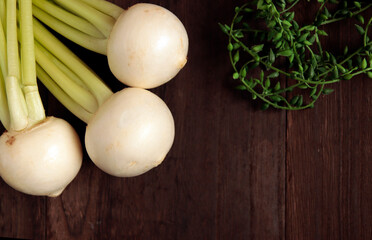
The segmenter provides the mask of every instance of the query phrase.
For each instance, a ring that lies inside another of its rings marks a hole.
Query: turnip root
[[[74,129],[65,121],[61,119],[52,117],[48,117],[44,121],[22,131],[9,131],[4,133],[0,138],[0,170],[1,176],[6,183],[15,189],[24,193],[34,195],[58,196],[75,177],[80,169],[82,162],[82,151],[79,138]]]
[[[115,24],[108,39],[107,50],[108,63],[111,71],[115,76],[119,80],[128,86],[146,88],[153,88],[162,85],[170,80],[183,68],[187,61],[188,43],[188,37],[185,29],[182,23],[173,13],[162,7],[152,4],[141,3],[134,5],[120,15]]]
[[[86,149],[91,159],[100,169],[109,174],[120,177],[130,177],[139,175],[155,167],[161,163],[172,146],[174,138],[174,121],[171,112],[163,101],[156,95],[146,90],[137,88],[127,88],[116,93],[106,101],[89,121],[86,131],[85,139]]]

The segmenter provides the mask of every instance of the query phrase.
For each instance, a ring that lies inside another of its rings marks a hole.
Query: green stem
[[[369,26],[371,25],[372,21],[372,17],[371,17],[368,22],[366,26],[365,31],[363,38],[363,43],[365,47],[367,44],[367,39]]]
[[[79,103],[89,112],[93,113],[97,110],[98,106],[97,102],[94,96],[88,91],[77,84],[65,75],[49,58],[45,55],[41,49],[42,47],[36,41],[35,46],[36,60],[39,65],[46,71],[62,89],[69,89],[66,92],[74,101]]]
[[[33,13],[35,17],[54,30],[77,44],[92,51],[105,55],[106,55],[107,39],[96,38],[91,36],[76,29],[57,19],[53,16],[45,12],[39,8],[34,5],[33,8]]]
[[[6,4],[5,0],[1,0],[3,1],[0,1],[0,21],[4,24],[6,23],[6,6],[5,2]],[[4,29],[4,31],[6,31],[5,27]],[[6,26],[2,26],[4,27]]]
[[[340,18],[336,18],[328,20],[322,22],[321,25],[325,25],[331,23],[332,23],[345,19],[345,17],[338,17]],[[352,17],[359,14],[360,13],[366,10],[370,7],[372,6],[372,4],[369,4],[363,8],[361,8],[361,9],[357,11],[352,13],[350,17]]]
[[[80,0],[83,2],[89,5],[103,13],[112,17],[115,19],[117,19],[124,11],[124,9],[112,3],[107,1],[97,0]]]
[[[20,87],[20,65],[18,49],[17,24],[17,19],[16,0],[7,0],[6,5],[6,16],[7,30],[6,34],[7,58],[7,74],[5,77],[5,86],[7,97],[9,110],[10,120],[10,129],[17,131],[19,131],[27,127],[28,123],[26,102],[25,101],[24,96]]]
[[[6,39],[3,26],[3,22],[2,24],[3,19],[0,16],[0,52],[4,54],[0,54],[0,120],[4,127],[8,130],[10,129],[10,120],[8,104],[6,93],[5,82],[5,77],[7,76],[6,49]]]
[[[35,39],[44,47],[57,58],[62,62],[78,76],[82,80],[89,90],[95,97],[97,100],[99,106],[108,98],[112,95],[112,92],[87,65],[81,60],[77,56],[55,37],[44,27],[38,21],[34,19],[34,29]],[[69,88],[68,87],[64,89],[67,93]]]
[[[33,20],[32,11],[32,0],[19,0],[20,14],[20,29],[21,55],[21,59],[22,81],[24,93],[28,111],[29,126],[30,126],[44,119],[45,119],[45,112],[38,90],[36,76],[35,61],[34,42],[33,29],[32,18]]]
[[[67,11],[56,5],[50,1],[44,0],[31,0],[34,5],[55,18],[80,31],[93,37],[98,38],[104,38],[104,36],[99,30],[86,20]]]
[[[280,14],[284,13],[288,11],[296,5],[299,1],[300,0],[296,0],[294,3],[284,10],[280,12]]]
[[[89,119],[91,118],[92,114],[87,111],[73,100],[68,94],[61,89],[45,71],[38,65],[37,65],[36,69],[38,78],[57,99],[62,104],[77,117],[86,123],[88,123]]]
[[[109,37],[109,36],[111,32],[112,28],[116,21],[113,17],[107,15],[99,11],[87,4],[81,1],[75,0],[53,0],[57,3],[66,9],[84,18],[90,22],[95,26],[102,32],[105,37]]]
[[[7,69],[8,74],[15,77],[20,80],[20,65],[18,45],[17,26],[17,17],[16,4],[17,0],[7,0],[7,10],[6,14],[7,18],[6,25],[7,23],[6,43],[7,41],[7,55],[8,71]]]

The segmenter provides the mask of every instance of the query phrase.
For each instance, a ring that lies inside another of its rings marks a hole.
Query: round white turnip
[[[114,94],[103,104],[89,121],[86,131],[85,140],[86,149],[92,161],[103,171],[111,175],[119,177],[133,177],[144,173],[160,164],[168,153],[174,141],[175,130],[173,117],[169,109],[161,98],[147,90],[136,88],[126,88]]]
[[[48,117],[44,121],[22,131],[6,131],[0,138],[0,175],[6,183],[15,189],[26,194],[37,195],[41,195],[54,197],[60,195],[65,188],[76,176],[82,164],[82,150],[79,138],[72,126],[62,119],[52,117]]]

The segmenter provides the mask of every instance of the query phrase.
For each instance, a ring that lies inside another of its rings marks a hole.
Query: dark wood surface
[[[0,180],[0,237],[31,239],[254,239],[372,239],[372,80],[362,76],[334,86],[335,92],[326,97],[322,97],[314,109],[295,112],[289,112],[274,110],[262,111],[247,97],[230,88],[231,71],[226,50],[226,39],[217,26],[218,22],[226,23],[231,20],[236,1],[220,0],[159,0],[150,2],[159,4],[173,11],[184,23],[189,35],[190,47],[187,65],[173,81],[152,91],[164,99],[173,113],[176,125],[176,137],[173,147],[164,162],[157,168],[141,176],[132,178],[118,178],[107,175],[94,166],[86,155],[80,172],[77,177],[59,197],[55,198],[29,196],[15,191]],[[345,43],[356,41],[352,21],[345,24],[336,24],[328,29],[330,34],[325,44],[340,52]],[[123,87],[109,73],[105,58],[70,45],[116,91]],[[83,140],[85,125],[70,114],[44,88],[40,87],[48,114],[64,118],[70,121],[77,130]],[[297,17],[306,19],[314,5],[306,4],[299,8]],[[137,2],[116,0],[117,4],[125,8]]]

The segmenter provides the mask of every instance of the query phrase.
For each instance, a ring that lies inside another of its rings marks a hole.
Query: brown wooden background
[[[184,23],[188,31],[190,40],[189,62],[179,75],[166,85],[152,90],[165,100],[174,115],[176,126],[176,137],[173,147],[164,162],[157,168],[139,177],[125,179],[112,177],[102,172],[86,157],[80,173],[59,198],[27,196],[14,190],[0,180],[0,236],[14,238],[37,239],[190,239],[372,239],[372,80],[362,76],[334,86],[335,92],[326,97],[322,97],[314,109],[297,112],[271,110],[262,112],[245,96],[232,90],[229,85],[231,72],[226,51],[226,39],[217,26],[218,22],[228,23],[232,18],[234,6],[239,2],[227,0],[156,0],[150,2],[159,4],[173,11]],[[334,25],[329,29],[330,35],[326,44],[339,51],[356,37],[352,22]],[[122,88],[109,73],[105,58],[72,46],[115,91]],[[83,139],[85,126],[67,111],[40,86],[48,114],[64,118],[70,121]],[[297,19],[309,17],[315,5],[304,4],[297,9]],[[116,3],[125,8],[137,2],[132,0],[117,0]]]

